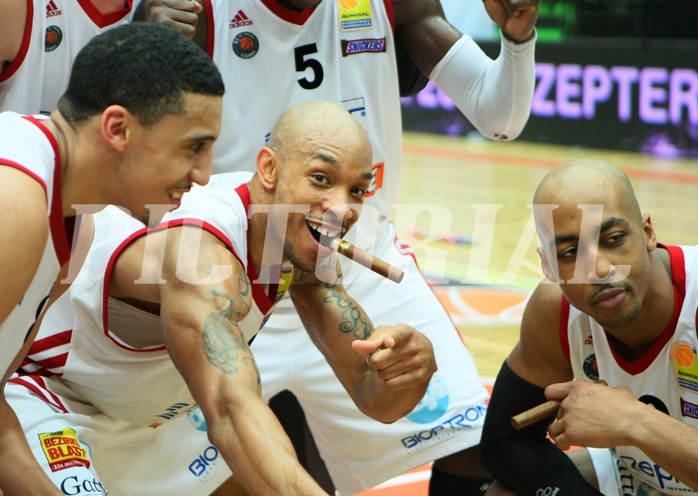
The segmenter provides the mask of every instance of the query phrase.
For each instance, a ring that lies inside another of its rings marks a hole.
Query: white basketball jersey
[[[67,240],[63,215],[60,184],[60,158],[58,150],[58,144],[52,134],[35,118],[8,112],[0,113],[0,167],[11,167],[24,172],[41,184],[45,191],[47,200],[47,213],[50,223],[50,231],[40,263],[32,280],[21,301],[0,326],[0,369],[5,372],[19,351],[30,328],[37,318],[37,314],[49,293],[62,265],[68,261],[70,254],[69,244]]]
[[[7,110],[28,114],[49,113],[55,109],[59,98],[67,88],[72,64],[79,51],[92,37],[114,27],[131,21],[133,0],[124,0],[124,8],[107,15],[101,14],[89,0],[27,0],[27,22],[25,27],[23,41],[18,55],[0,75],[0,111]]]
[[[22,367],[23,374],[54,375],[93,405],[108,415],[134,424],[155,427],[180,416],[197,407],[183,379],[172,362],[161,337],[159,317],[109,297],[107,293],[112,269],[117,258],[129,244],[146,232],[144,226],[114,206],[95,215],[95,233],[89,257],[69,290],[48,309],[39,333]],[[247,241],[247,213],[249,205],[246,182],[250,173],[233,173],[233,182],[215,181],[207,187],[198,187],[184,195],[181,206],[162,221],[170,225],[199,225],[222,240],[243,264],[252,282],[256,279],[256,271],[248,264]],[[247,341],[252,339],[263,324],[263,320],[286,289],[285,283],[262,287],[253,283],[253,308],[239,324]],[[130,334],[157,335],[157,339],[135,345],[120,338],[124,333],[114,332],[117,328]],[[29,385],[29,381],[13,377],[12,382]]]
[[[392,23],[392,6],[390,0],[360,0],[341,3],[356,4],[352,8],[340,6],[339,0],[325,0],[314,9],[298,13],[286,9],[273,0],[242,0],[234,2],[219,0],[205,0],[209,15],[209,53],[221,71],[226,85],[221,136],[214,145],[214,171],[254,170],[256,153],[263,147],[279,115],[291,105],[310,100],[326,100],[341,104],[362,123],[370,138],[373,150],[373,181],[359,222],[350,234],[353,241],[367,249],[371,247],[378,232],[375,223],[379,217],[388,218],[398,190],[401,173],[401,112]],[[365,77],[368,69],[372,77]]]
[[[674,313],[671,321],[659,339],[646,354],[632,362],[627,362],[615,354],[607,339],[604,329],[587,315],[572,307],[563,299],[563,321],[567,312],[568,333],[561,332],[563,350],[568,349],[575,378],[585,380],[604,379],[610,387],[622,385],[629,388],[638,399],[689,425],[698,428],[698,339],[696,332],[698,297],[698,247],[665,246],[670,255],[675,299]],[[614,449],[615,455],[621,463],[621,483],[624,494],[656,494],[645,489],[651,487],[663,494],[697,494],[656,464],[640,450],[634,447],[622,446]]]

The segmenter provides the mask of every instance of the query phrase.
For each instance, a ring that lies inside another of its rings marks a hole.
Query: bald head
[[[626,174],[618,168],[608,163],[598,160],[574,160],[562,164],[550,171],[543,179],[536,190],[534,196],[533,203],[539,205],[600,205],[609,206],[615,204],[621,205],[628,209],[628,213],[637,221],[642,217],[639,205],[630,181]]]
[[[335,142],[346,150],[356,150],[368,155],[368,160],[371,161],[371,146],[367,135],[361,124],[343,107],[327,101],[310,101],[295,105],[287,109],[278,119],[272,131],[267,145],[283,157],[288,157],[291,152],[307,153],[322,142],[330,143]]]

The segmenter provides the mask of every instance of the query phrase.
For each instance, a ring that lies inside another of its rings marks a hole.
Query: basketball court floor
[[[473,354],[484,383],[489,385],[518,338],[518,326],[527,298],[541,278],[529,205],[535,188],[544,175],[554,166],[571,159],[602,159],[621,168],[630,176],[643,212],[650,213],[660,242],[667,244],[698,244],[698,160],[659,159],[634,153],[522,142],[494,142],[480,138],[452,137],[406,132],[404,136],[404,177],[394,215],[395,226],[399,236],[411,244],[423,269]],[[428,492],[429,465],[425,465],[365,492],[360,496],[426,496]]]

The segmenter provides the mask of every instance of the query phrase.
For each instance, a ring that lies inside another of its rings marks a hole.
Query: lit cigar
[[[519,430],[542,420],[556,413],[559,409],[561,401],[557,400],[549,400],[549,401],[525,411],[511,418],[512,425],[515,429]],[[604,380],[598,380],[594,383],[605,385],[608,385]]]
[[[334,238],[329,240],[329,244],[323,243],[338,253],[347,257],[382,276],[396,283],[400,283],[404,276],[404,272],[397,268],[359,248],[340,238]]]

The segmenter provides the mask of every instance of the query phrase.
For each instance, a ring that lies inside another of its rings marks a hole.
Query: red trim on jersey
[[[646,370],[653,362],[674,334],[678,320],[684,301],[686,289],[685,262],[683,251],[677,246],[669,246],[658,244],[658,248],[664,248],[669,252],[671,267],[671,275],[674,293],[674,307],[672,316],[669,323],[658,339],[644,355],[632,362],[628,362],[618,355],[609,342],[609,348],[619,366],[626,372],[632,375],[636,375]]]
[[[24,166],[16,162],[5,159],[0,158],[0,166],[5,166],[13,168],[18,170],[29,176],[40,184],[42,187],[46,196],[47,196],[47,192],[46,185],[43,179],[34,172],[28,169]]]
[[[126,0],[126,7],[117,10],[103,15],[92,3],[91,0],[77,0],[83,10],[94,23],[100,28],[104,28],[121,20],[131,12],[132,8],[133,0]]]
[[[570,303],[563,294],[561,298],[559,334],[560,336],[560,345],[568,363],[571,363],[571,356],[569,340],[568,329],[570,307]]]
[[[27,11],[27,15],[23,38],[21,45],[17,54],[6,69],[0,73],[0,82],[3,82],[7,80],[14,74],[24,61],[29,48],[32,34],[34,10],[33,0],[26,0]]]
[[[70,245],[67,239],[65,222],[62,207],[62,192],[61,183],[62,175],[60,149],[55,136],[51,132],[40,120],[30,116],[24,116],[25,119],[38,127],[46,137],[52,146],[54,153],[54,175],[53,182],[52,203],[50,207],[50,229],[55,252],[61,266],[65,265],[70,258]]]
[[[279,284],[278,282],[270,284],[266,286],[262,283],[258,282],[259,276],[250,251],[248,248],[247,259],[247,274],[252,284],[253,298],[258,307],[265,316],[269,312],[276,302],[276,298]],[[249,218],[249,212],[251,201],[250,191],[247,183],[243,183],[235,188],[235,192],[239,197],[244,207],[246,213]]]
[[[125,350],[137,352],[147,352],[162,351],[166,349],[165,345],[147,348],[133,348],[118,340],[110,333],[108,325],[108,305],[110,281],[114,266],[118,258],[129,245],[137,239],[146,234],[150,230],[146,227],[143,227],[130,235],[116,248],[110,257],[105,270],[102,292],[102,331],[106,337],[113,341],[116,345]]]
[[[205,7],[206,27],[206,46],[205,48],[208,55],[209,55],[212,59],[215,47],[214,45],[215,39],[215,28],[214,11],[211,0],[204,0]],[[198,25],[196,29],[200,29]]]
[[[64,367],[68,356],[68,352],[57,354],[55,349],[66,345],[70,343],[72,335],[72,330],[66,330],[34,341],[21,363],[17,373],[24,375],[37,375],[48,377],[53,375],[62,376],[63,372],[56,372],[55,369]]]
[[[392,29],[393,33],[395,32],[395,28],[394,13],[392,5],[392,0],[383,0],[383,1],[385,8],[386,13]]]
[[[44,378],[40,376],[32,374],[22,375],[14,376],[8,381],[16,384],[24,386],[33,392],[44,401],[65,413],[69,413],[69,411],[58,396],[47,388]]]
[[[310,17],[317,7],[305,9],[299,12],[288,9],[280,4],[277,0],[261,0],[264,5],[273,13],[278,17],[288,22],[298,25],[303,25]],[[322,0],[325,1],[335,1],[333,0]]]

